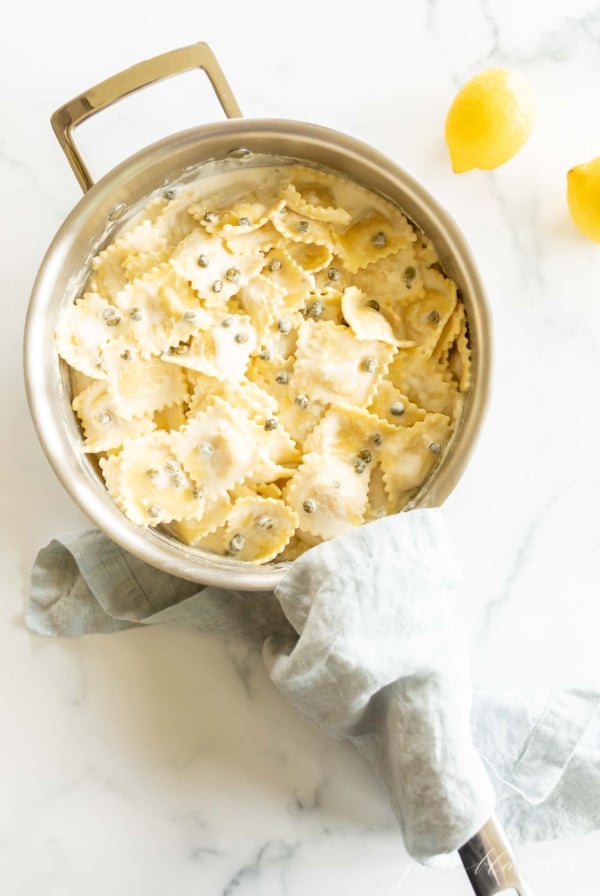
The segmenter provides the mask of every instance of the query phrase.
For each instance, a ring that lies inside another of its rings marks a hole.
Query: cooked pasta
[[[98,459],[107,490],[120,509],[138,526],[165,526],[174,537],[202,549],[257,564],[294,558],[313,545],[407,506],[441,458],[460,417],[464,394],[471,384],[467,317],[455,284],[441,272],[434,246],[390,201],[336,175],[294,163],[207,177],[150,198],[143,211],[94,257],[84,291],[61,315],[55,338],[58,353],[73,371],[73,408],[80,422],[84,449]]]

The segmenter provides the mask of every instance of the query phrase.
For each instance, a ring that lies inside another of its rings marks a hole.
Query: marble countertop
[[[566,214],[565,179],[567,168],[600,154],[596,112],[600,59],[600,9],[594,0],[554,0],[545,4],[495,0],[416,0],[412,4],[320,2],[291,7],[264,0],[243,4],[109,0],[95,6],[64,0],[40,4],[25,0],[11,9],[11,27],[0,36],[0,177],[2,185],[2,460],[0,474],[2,502],[0,646],[0,896],[192,895],[297,896],[302,893],[466,894],[471,891],[462,870],[430,871],[410,860],[403,848],[386,793],[351,746],[327,738],[297,718],[268,681],[260,659],[245,648],[164,627],[66,642],[35,638],[24,629],[23,610],[34,553],[56,533],[88,525],[55,478],[38,444],[27,410],[21,372],[21,338],[29,291],[46,247],[81,193],[50,129],[49,114],[71,96],[143,58],[200,40],[210,43],[246,116],[291,118],[324,124],[364,140],[407,168],[448,208],[470,242],[488,291],[494,319],[495,367],[491,407],[473,461],[446,506],[446,517],[464,577],[461,611],[471,639],[475,686],[529,687],[597,682],[600,418],[597,413],[600,376],[600,247],[580,237]],[[538,118],[532,139],[515,159],[496,171],[453,175],[443,139],[444,116],[459,84],[481,68],[497,64],[516,68],[530,80],[537,94]],[[81,147],[97,177],[136,149],[164,135],[222,116],[207,82],[195,72],[166,82],[121,103],[81,128]],[[600,835],[519,848],[520,864],[535,894],[591,896]]]

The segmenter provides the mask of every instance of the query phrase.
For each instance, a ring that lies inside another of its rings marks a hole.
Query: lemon
[[[567,199],[569,211],[573,221],[582,233],[594,241],[600,242],[600,157],[596,157],[590,162],[573,167],[567,174]]]
[[[476,75],[464,84],[456,95],[447,115],[445,126],[445,136],[454,172],[461,173],[475,168],[493,169],[507,162],[521,149],[531,134],[535,116],[535,107],[533,93],[529,82],[518,73],[500,68],[489,68]]]

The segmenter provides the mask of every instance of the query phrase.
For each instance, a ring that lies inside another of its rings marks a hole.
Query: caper
[[[229,543],[228,553],[234,554],[242,550],[245,545],[246,541],[245,537],[239,533],[234,535],[231,539]]]

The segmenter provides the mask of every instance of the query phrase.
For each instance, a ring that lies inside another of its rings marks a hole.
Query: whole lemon
[[[600,242],[600,156],[587,163],[578,165],[569,170],[567,177],[567,199],[569,211],[573,221],[582,233],[594,241]]]
[[[475,168],[493,169],[507,162],[521,149],[531,134],[535,117],[535,103],[532,89],[528,81],[518,73],[501,68],[489,68],[476,75],[464,84],[455,97],[448,112],[445,125],[445,136],[454,172],[461,173]]]

